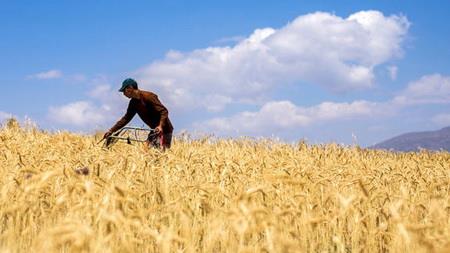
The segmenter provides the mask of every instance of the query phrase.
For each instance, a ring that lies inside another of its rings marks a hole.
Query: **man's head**
[[[137,82],[134,79],[128,78],[122,82],[122,86],[119,90],[119,92],[123,92],[124,95],[129,98],[138,98],[138,86]]]

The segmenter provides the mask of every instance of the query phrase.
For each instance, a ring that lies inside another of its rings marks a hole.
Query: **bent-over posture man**
[[[122,86],[119,90],[121,92],[127,97],[131,99],[128,106],[126,113],[110,130],[105,133],[104,138],[109,137],[113,133],[128,124],[137,113],[140,117],[149,127],[154,129],[157,133],[157,142],[162,149],[170,148],[173,130],[173,127],[168,117],[168,111],[164,105],[159,100],[157,95],[151,92],[138,89],[138,85],[136,81],[130,78],[123,81]],[[155,146],[154,142],[153,135],[149,135],[146,144]]]

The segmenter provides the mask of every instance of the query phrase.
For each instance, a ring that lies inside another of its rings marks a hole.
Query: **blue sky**
[[[282,1],[131,1],[126,4],[120,1],[3,1],[0,10],[0,73],[2,92],[0,96],[0,121],[12,115],[21,120],[28,116],[41,128],[53,130],[62,129],[88,132],[107,129],[125,112],[127,100],[116,91],[124,78],[133,77],[147,90],[154,91],[168,108],[177,132],[212,133],[219,136],[277,136],[287,141],[305,138],[312,143],[334,141],[339,143],[369,145],[404,132],[436,129],[450,125],[450,27],[450,2],[439,1]],[[143,125],[137,117],[132,124]]]

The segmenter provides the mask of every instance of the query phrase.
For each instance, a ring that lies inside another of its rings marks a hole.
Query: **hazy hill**
[[[431,150],[445,150],[450,151],[450,127],[447,127],[436,131],[414,132],[403,134],[393,138],[387,140],[370,147],[376,149],[392,149],[398,151],[416,151],[421,148]]]

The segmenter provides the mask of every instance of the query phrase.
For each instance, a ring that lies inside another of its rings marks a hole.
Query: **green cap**
[[[122,86],[119,90],[119,92],[123,92],[124,91],[126,87],[130,86],[134,88],[135,89],[139,88],[137,83],[134,79],[130,78],[128,78],[126,79],[122,82]]]

